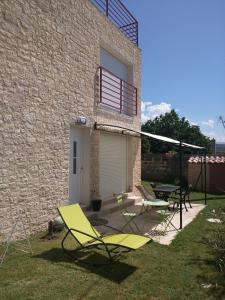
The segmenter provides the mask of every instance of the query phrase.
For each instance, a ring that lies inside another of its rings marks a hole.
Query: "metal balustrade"
[[[117,76],[108,70],[101,66],[99,69],[99,101],[102,105],[110,108],[118,113],[127,115],[132,117],[137,115],[137,88]]]
[[[138,22],[121,1],[122,0],[91,0],[92,3],[103,13],[125,34],[132,42],[138,46]]]

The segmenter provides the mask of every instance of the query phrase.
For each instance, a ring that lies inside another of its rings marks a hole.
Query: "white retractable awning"
[[[187,147],[189,147],[199,149],[204,149],[206,148],[202,147],[190,144],[186,143],[182,143],[182,146]]]
[[[134,130],[127,128],[119,126],[107,124],[101,124],[95,123],[95,128],[98,129],[104,129],[105,127],[112,128],[116,128],[121,130],[124,131],[124,130],[141,134],[153,139],[155,139],[164,142],[170,143],[176,145],[180,145],[180,142],[182,147],[185,147],[199,149],[204,149],[206,148],[202,147],[186,143],[164,136],[147,132],[143,131]]]
[[[180,144],[180,141],[170,138],[163,136],[152,134],[146,132],[140,131],[139,133],[146,136],[159,140],[166,142],[172,143],[178,145]],[[186,143],[181,142],[181,146],[186,147],[194,148],[199,149],[204,149],[204,147],[202,147]]]
[[[96,129],[103,129],[106,127],[111,128],[111,129],[115,128],[119,129],[123,131],[125,130],[129,132],[137,133],[141,135],[144,135],[150,138],[156,139],[161,141],[171,143],[176,145],[180,145],[181,142],[181,146],[186,147],[198,149],[206,149],[203,147],[198,146],[191,144],[185,143],[178,140],[173,139],[168,137],[163,136],[150,133],[142,131],[131,130],[131,129],[119,126],[107,124],[100,124],[96,123],[95,125]]]
[[[148,136],[148,137],[162,141],[171,143],[179,145],[180,143],[179,141],[174,139],[158,135],[149,133],[147,132],[140,131],[140,134],[143,135]]]

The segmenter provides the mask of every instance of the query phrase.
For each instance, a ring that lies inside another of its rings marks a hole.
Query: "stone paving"
[[[181,230],[179,229],[180,225],[180,216],[179,211],[176,212],[172,220],[173,225],[178,229],[176,230],[171,224],[166,228],[166,232],[163,232],[165,228],[164,224],[160,223],[163,217],[158,213],[157,214],[158,209],[151,209],[145,213],[135,218],[135,222],[140,230],[141,234],[147,235],[152,237],[154,241],[158,242],[161,244],[168,245],[174,240]],[[119,210],[103,217],[95,217],[91,219],[93,225],[95,225],[99,231],[110,233],[108,232],[115,232],[108,228],[104,226],[98,225],[101,223],[120,229],[122,228],[125,223],[124,219]],[[206,206],[202,204],[192,204],[192,208],[188,208],[187,212],[183,209],[183,230],[188,224],[192,222],[195,218]],[[139,205],[134,206],[127,209],[130,212],[140,213],[141,209],[140,203]],[[127,226],[122,230],[126,232],[131,232],[138,233],[138,232],[134,225],[133,226],[131,222],[132,228]],[[175,213],[170,209],[169,215]]]

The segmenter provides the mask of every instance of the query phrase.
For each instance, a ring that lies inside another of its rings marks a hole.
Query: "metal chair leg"
[[[190,200],[190,196],[188,194],[188,202],[191,209],[192,207]]]
[[[130,230],[134,233],[135,233],[135,231],[132,226],[131,223],[133,223],[133,224],[136,228],[139,233],[141,233],[141,232],[138,226],[134,220],[135,217],[131,218],[127,221],[127,220],[124,216],[124,218],[127,222],[126,223],[122,228],[121,230],[122,230],[127,226],[129,226]]]
[[[166,233],[169,226],[170,225],[177,231],[179,231],[176,227],[172,222],[172,220],[177,212],[177,210],[175,210],[172,214],[167,216],[166,214],[166,210],[165,209],[164,216],[163,215],[164,219],[161,224],[163,224],[164,230],[163,229],[164,234]]]
[[[131,220],[127,220],[127,219],[123,214],[123,219],[125,220],[125,224],[122,226],[121,231],[123,231],[128,225],[130,229],[133,233],[134,231],[130,223],[131,223]]]
[[[141,233],[141,231],[135,221],[133,221],[134,224],[138,232]]]
[[[185,200],[183,202],[186,212],[188,211]]]

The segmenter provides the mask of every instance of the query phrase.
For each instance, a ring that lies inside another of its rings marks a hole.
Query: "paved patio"
[[[175,214],[172,220],[173,225],[179,230],[177,230],[172,226],[170,225],[167,227],[166,234],[158,233],[161,231],[162,227],[160,214],[156,213],[157,209],[152,209],[145,213],[135,218],[135,222],[136,222],[142,234],[150,236],[154,239],[153,240],[161,244],[169,245],[179,232],[180,220],[180,215],[178,210]],[[98,224],[102,223],[119,229],[125,224],[125,221],[120,212],[121,211],[117,211],[99,218],[97,214],[91,217],[92,224],[97,227],[99,231],[108,233],[112,230]],[[183,209],[183,230],[188,224],[192,222],[199,213],[201,211],[206,207],[202,204],[192,203],[192,208],[188,208],[187,212]],[[139,213],[141,208],[140,204],[128,208],[127,211]],[[126,232],[132,232],[128,225],[124,230]],[[133,225],[134,232],[138,233],[134,226]],[[173,213],[172,209],[170,213],[171,214]]]
[[[172,242],[173,239],[175,239],[180,230],[179,228],[180,224],[180,215],[179,210],[174,216],[172,223],[173,223],[175,227],[179,229],[177,232],[171,225],[168,227],[167,234],[163,236],[157,236],[153,237],[153,239],[161,244],[168,245]],[[188,208],[188,209],[187,213],[185,209],[183,209],[183,228],[182,230],[196,218],[196,217],[206,206],[202,204],[193,204],[192,202],[192,208]]]

